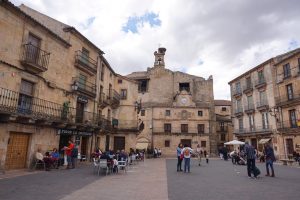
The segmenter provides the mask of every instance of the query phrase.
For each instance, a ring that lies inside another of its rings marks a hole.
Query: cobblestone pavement
[[[246,166],[240,166],[232,165],[231,161],[212,160],[208,165],[204,163],[199,167],[195,161],[192,164],[191,173],[180,173],[176,172],[176,160],[167,160],[168,191],[170,200],[180,200],[184,199],[193,200],[199,199],[208,200],[239,200],[266,199],[279,200],[283,199],[296,200],[300,199],[300,167],[291,167],[279,165],[275,165],[276,178],[265,177],[265,165],[258,163],[257,165],[261,172],[261,178],[257,179],[248,179]]]
[[[263,177],[259,179],[249,179],[246,174],[246,166],[233,166],[230,161],[226,162],[212,159],[208,165],[204,163],[199,167],[195,161],[192,162],[191,173],[176,172],[176,159],[149,159],[142,163],[131,166],[126,175],[121,171],[118,175],[98,176],[93,173],[92,165],[80,165],[77,169],[71,170],[53,170],[49,172],[40,171],[30,172],[9,172],[4,175],[0,175],[0,200],[27,200],[31,199],[40,200],[114,200],[118,199],[127,200],[180,200],[185,199],[189,200],[200,199],[206,200],[231,199],[229,200],[242,199],[287,199],[291,200],[295,199],[299,199],[300,168],[286,166],[276,165],[275,168],[277,178]],[[264,165],[258,164],[263,176],[265,172]]]

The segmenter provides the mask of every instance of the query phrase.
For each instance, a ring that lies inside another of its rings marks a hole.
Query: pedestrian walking
[[[191,154],[193,150],[186,144],[185,144],[183,149],[182,150],[181,154],[182,152],[184,159],[184,173],[188,172],[189,174],[190,172],[190,164]]]
[[[257,170],[260,171],[256,168],[255,163],[255,150],[253,146],[248,143],[248,141],[246,141],[245,144],[245,154],[247,158],[247,170],[248,176],[249,178],[253,177],[251,175],[252,171],[254,175],[254,178],[257,178],[257,176],[260,172],[258,174]]]
[[[275,177],[273,165],[273,163],[275,160],[274,150],[273,149],[269,143],[267,143],[265,147],[264,153],[266,158],[266,172],[267,172],[266,176],[270,176],[269,169],[269,165],[271,169],[271,177]]]
[[[198,143],[196,150],[198,161],[198,166],[201,166],[201,161],[202,153],[202,149],[201,149],[199,144]]]
[[[210,155],[206,154],[206,161],[207,165],[209,162],[209,156]]]
[[[72,167],[72,159],[73,161],[72,156],[72,151],[74,147],[74,142],[73,144],[72,140],[69,140],[68,142],[69,144],[67,148],[65,145],[64,149],[67,156],[67,169],[71,169]]]
[[[182,159],[183,159],[181,155],[183,145],[181,144],[183,143],[179,143],[178,147],[177,148],[177,156],[178,160],[177,165],[177,172],[182,171]]]

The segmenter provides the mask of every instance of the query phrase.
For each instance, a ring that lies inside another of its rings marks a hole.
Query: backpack
[[[184,155],[186,156],[190,156],[190,151],[187,147],[184,151]]]

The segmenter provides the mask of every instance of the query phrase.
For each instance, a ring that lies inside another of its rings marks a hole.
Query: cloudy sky
[[[214,82],[214,93],[216,99],[230,99],[230,94],[228,82],[240,74],[254,67],[258,64],[272,57],[290,50],[300,47],[300,0],[214,0],[99,0],[13,0],[14,5],[18,5],[22,3],[58,20],[75,27],[100,48],[105,52],[105,56],[116,72],[125,75],[133,71],[141,71],[153,66],[154,58],[153,53],[160,45],[167,48],[165,59],[166,68],[185,72],[206,78],[213,74]]]

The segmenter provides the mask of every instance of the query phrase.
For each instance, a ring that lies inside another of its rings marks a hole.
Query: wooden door
[[[114,139],[114,151],[120,150],[120,151],[124,149],[125,149],[125,137],[117,136],[115,136]]]
[[[287,139],[286,140],[286,144],[287,154],[292,155],[294,151],[293,139],[289,139],[291,138]]]
[[[27,155],[29,140],[29,136],[28,134],[18,133],[10,133],[10,137],[8,142],[6,158],[5,167],[7,169],[18,169],[25,168],[26,166]]]
[[[88,143],[88,137],[82,137],[81,146],[81,155],[87,155],[88,151],[87,153]]]

